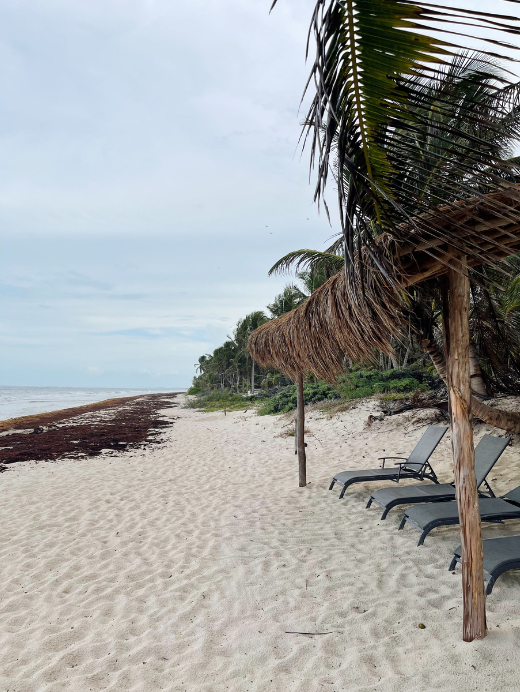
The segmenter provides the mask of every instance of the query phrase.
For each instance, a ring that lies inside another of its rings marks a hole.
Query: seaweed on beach
[[[173,424],[174,417],[165,418],[160,412],[164,408],[178,405],[171,402],[175,394],[155,394],[109,401],[71,409],[37,415],[13,420],[11,428],[0,434],[0,471],[8,470],[5,465],[23,461],[45,461],[67,458],[83,459],[96,456],[109,451],[124,452],[144,445],[161,443],[163,430]]]

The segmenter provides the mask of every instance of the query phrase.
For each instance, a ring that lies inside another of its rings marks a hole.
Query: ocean
[[[0,420],[74,407],[109,399],[144,394],[178,391],[187,391],[182,389],[147,389],[119,388],[36,387],[0,386]]]

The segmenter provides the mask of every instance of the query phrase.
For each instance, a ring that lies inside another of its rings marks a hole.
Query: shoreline
[[[97,456],[104,452],[125,451],[146,444],[156,443],[163,428],[168,427],[173,423],[173,419],[166,420],[160,413],[162,409],[177,405],[174,401],[178,393],[167,393],[138,395],[107,400],[76,407],[0,421],[0,471],[6,471],[11,464],[27,461],[54,461],[66,458],[81,458]]]
[[[0,421],[0,433],[10,430],[17,430],[47,425],[51,423],[56,423],[71,417],[78,415],[120,406],[127,402],[148,396],[177,396],[184,392],[173,391],[171,392],[161,392],[146,394],[139,394],[126,397],[115,397],[77,406],[31,414],[24,416],[17,416],[5,419]]]

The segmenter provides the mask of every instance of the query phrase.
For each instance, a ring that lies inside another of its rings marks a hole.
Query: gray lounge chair
[[[422,532],[417,546],[422,545],[429,532],[435,528],[441,526],[459,524],[459,516],[457,502],[453,501],[434,504],[416,505],[406,510],[398,530],[403,529],[407,522]],[[520,519],[520,485],[500,498],[479,498],[479,507],[482,521],[500,523],[508,519]]]
[[[453,483],[447,484],[426,485],[422,486],[414,485],[395,488],[383,488],[372,493],[367,504],[367,509],[373,503],[384,509],[381,519],[385,519],[388,513],[393,507],[404,504],[414,504],[455,500],[455,489]],[[509,443],[508,438],[495,437],[485,434],[475,448],[475,470],[479,495],[483,497],[487,494],[480,490],[481,486],[485,487],[489,496],[494,497],[493,492],[485,479]]]
[[[487,539],[483,541],[484,555],[484,577],[487,582],[486,593],[488,596],[492,591],[493,587],[498,577],[505,572],[511,570],[520,569],[520,536],[509,536]],[[454,556],[449,568],[450,571],[454,570],[457,563],[461,563],[461,547],[459,546],[454,552]]]
[[[342,486],[339,498],[343,497],[346,490],[353,483],[384,480],[391,480],[397,483],[404,478],[412,478],[421,480],[428,479],[437,484],[437,478],[428,461],[447,430],[447,426],[429,426],[408,458],[402,457],[383,457],[378,459],[383,461],[381,468],[339,472],[333,479],[328,490],[332,490],[335,484]],[[394,465],[394,468],[385,468],[385,460],[394,460],[401,459],[400,463]]]

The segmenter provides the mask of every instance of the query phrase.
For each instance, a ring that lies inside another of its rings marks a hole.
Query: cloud
[[[0,127],[0,234],[3,246],[0,259],[1,339],[0,383],[33,385],[188,386],[198,357],[221,343],[242,315],[265,306],[282,289],[284,278],[267,278],[268,267],[288,251],[300,247],[323,247],[332,230],[313,205],[306,160],[296,154],[301,118],[297,108],[308,69],[303,62],[307,25],[314,0],[286,0],[269,16],[269,0],[249,3],[238,0],[80,0],[29,0],[25,3],[7,0],[0,9],[0,87],[3,97]]]
[[[71,3],[34,0],[20,6],[13,2],[3,6],[1,51],[11,68],[0,75],[0,84],[6,105],[0,137],[3,152],[0,218],[3,229],[13,229],[20,224],[40,233],[138,233],[157,232],[181,234],[187,225],[202,235],[217,232],[224,224],[228,233],[238,233],[250,216],[275,211],[272,199],[285,190],[282,214],[309,201],[305,166],[292,165],[299,127],[297,110],[306,72],[303,55],[306,25],[313,2],[288,0],[270,16],[267,2],[247,3],[229,0],[193,0],[121,3],[109,0]]]

